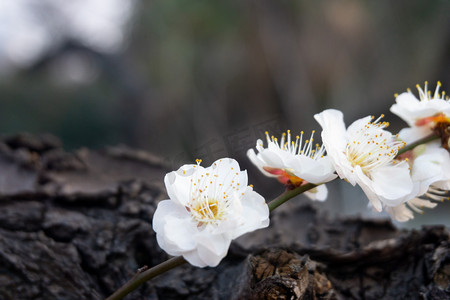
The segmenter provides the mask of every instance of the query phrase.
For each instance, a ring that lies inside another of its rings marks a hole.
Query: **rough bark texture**
[[[58,140],[49,136],[20,135],[4,139],[0,144],[0,299],[103,299],[128,280],[141,266],[158,264],[168,257],[157,245],[151,222],[157,202],[166,197],[162,180],[167,171],[162,162],[148,153],[121,147],[108,148],[101,151],[80,150],[73,153],[63,151]],[[450,299],[450,266],[449,233],[444,227],[437,226],[424,228],[419,231],[397,231],[389,222],[356,219],[330,220],[307,205],[299,205],[300,199],[296,199],[272,213],[270,228],[249,234],[233,243],[226,259],[216,268],[200,269],[185,265],[160,276],[125,298],[134,299]]]

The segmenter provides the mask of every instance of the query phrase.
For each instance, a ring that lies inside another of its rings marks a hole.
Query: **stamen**
[[[357,131],[353,139],[347,145],[345,152],[347,158],[353,166],[359,165],[365,174],[369,175],[370,171],[375,168],[392,162],[398,152],[398,150],[405,146],[405,142],[397,141],[393,137],[388,139],[383,136],[383,129],[390,125],[388,122],[379,122],[384,116],[383,114],[373,122],[369,122]]]
[[[283,133],[281,138],[281,142],[279,144],[277,138],[273,136],[269,137],[269,133],[267,131],[265,132],[267,141],[268,144],[273,143],[282,150],[286,151],[294,155],[305,155],[311,158],[316,159],[323,157],[325,152],[325,148],[318,144],[316,144],[314,149],[314,135],[315,131],[313,129],[309,140],[306,140],[303,144],[303,136],[304,132],[302,131],[296,137],[295,142],[292,140],[291,131],[287,129],[287,133]]]

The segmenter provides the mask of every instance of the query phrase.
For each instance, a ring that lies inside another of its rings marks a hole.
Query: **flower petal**
[[[298,156],[288,161],[287,165],[292,171],[294,175],[307,181],[308,182],[316,184],[327,182],[332,180],[336,178],[338,175],[334,174],[335,170],[333,166],[329,157],[325,157],[317,159],[313,159],[309,157],[303,156]]]
[[[332,109],[328,109],[318,114],[313,116],[323,129],[321,136],[322,136],[322,141],[326,148],[328,155],[333,152],[339,151],[343,151],[346,146],[346,130],[342,112],[338,110]]]
[[[190,218],[191,217],[179,218],[169,214],[166,218],[166,223],[164,227],[164,235],[167,241],[175,245],[176,245],[178,251],[188,251],[194,249],[196,246],[196,242],[191,237],[197,234],[198,231],[195,225],[194,226]]]
[[[182,206],[186,206],[189,200],[190,190],[190,181],[197,171],[203,170],[203,167],[195,165],[186,165],[176,171],[171,172],[165,175],[164,182],[166,187],[167,193],[170,199],[177,202]]]
[[[322,202],[326,200],[328,194],[328,190],[324,184],[322,184],[306,192],[305,193],[306,196],[312,200],[322,201],[320,202]]]
[[[388,166],[380,167],[375,170],[371,173],[371,178],[373,183],[371,186],[374,193],[383,197],[385,204],[392,206],[396,206],[400,204],[404,201],[403,197],[411,193],[413,186],[408,165],[405,163],[401,163],[395,166]]]
[[[232,233],[232,238],[234,239],[240,236],[245,233],[253,231],[260,228],[266,228],[269,224],[269,210],[267,205],[263,197],[248,187],[245,193],[244,198],[241,203],[242,203],[242,217],[237,219],[236,221],[238,224]]]

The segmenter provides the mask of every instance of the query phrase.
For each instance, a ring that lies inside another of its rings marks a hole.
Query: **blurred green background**
[[[234,156],[249,172],[251,180],[268,196],[279,194],[281,187],[259,174],[244,156],[266,129],[276,134],[286,129],[310,131],[319,127],[312,116],[325,108],[337,108],[344,112],[347,123],[364,116],[385,114],[394,132],[406,125],[388,112],[395,94],[428,79],[433,90],[437,80],[442,81],[444,90],[450,90],[450,1],[421,1],[417,0],[383,1],[268,1],[264,0],[196,1],[142,1],[94,0],[62,1],[0,0],[0,130],[3,135],[25,132],[37,133],[48,132],[60,138],[68,150],[84,147],[97,148],[121,143],[153,152],[161,156],[174,168],[201,156],[206,164],[224,156]],[[333,183],[329,209],[354,214],[365,210],[366,201],[357,207],[341,198],[365,197],[350,191],[349,184]],[[449,204],[442,204],[448,211],[426,211],[434,223],[448,221]],[[416,218],[417,225],[429,221]]]

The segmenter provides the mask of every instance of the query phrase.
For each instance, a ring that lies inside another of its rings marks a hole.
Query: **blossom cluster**
[[[439,81],[435,91],[431,94],[426,83],[423,89],[418,85],[419,99],[410,90],[397,96],[390,110],[409,125],[397,134],[393,134],[386,129],[390,125],[380,117],[368,116],[355,121],[346,128],[342,111],[329,109],[313,116],[322,128],[321,134],[322,146],[314,141],[315,130],[308,136],[302,131],[294,137],[289,130],[279,138],[265,133],[265,140],[256,140],[256,150],[248,149],[247,155],[251,162],[266,176],[275,178],[289,190],[313,183],[314,187],[304,194],[313,200],[324,201],[328,193],[325,184],[338,177],[353,185],[358,185],[367,196],[371,207],[378,212],[385,211],[395,220],[402,222],[413,219],[413,211],[423,213],[422,208],[434,208],[437,200],[444,200],[450,188],[450,141],[450,101],[440,89],[441,85]],[[226,254],[232,240],[246,233],[269,225],[269,209],[263,197],[249,185],[246,171],[241,171],[236,160],[229,158],[216,160],[210,167],[204,168],[199,164],[185,165],[176,171],[167,174],[164,180],[169,198],[159,203],[153,218],[153,228],[157,234],[158,245],[170,255],[181,255],[192,264],[199,267],[216,266]]]
[[[303,132],[293,140],[290,131],[283,133],[280,141],[267,133],[267,147],[259,139],[256,144],[257,154],[251,148],[247,153],[248,157],[265,175],[276,178],[281,182],[289,186],[297,186],[307,183],[322,184],[334,179],[335,174],[354,186],[359,185],[368,197],[371,206],[378,212],[385,210],[395,220],[403,222],[414,218],[413,211],[420,212],[422,207],[433,208],[437,204],[429,200],[444,200],[450,188],[450,158],[449,151],[450,101],[445,96],[445,92],[440,93],[441,82],[438,82],[435,92],[431,94],[426,83],[424,90],[418,85],[419,99],[409,90],[396,96],[396,103],[391,107],[391,111],[403,119],[410,127],[402,129],[396,136],[386,130],[390,123],[382,121],[383,115],[376,119],[371,115],[355,121],[346,128],[342,111],[328,109],[313,116],[322,128],[321,134],[323,146],[317,144],[313,147],[313,135],[302,144]],[[441,139],[422,144],[399,155],[402,148],[431,135],[435,135]],[[325,200],[327,192],[324,185],[320,185],[308,196],[313,199]]]

